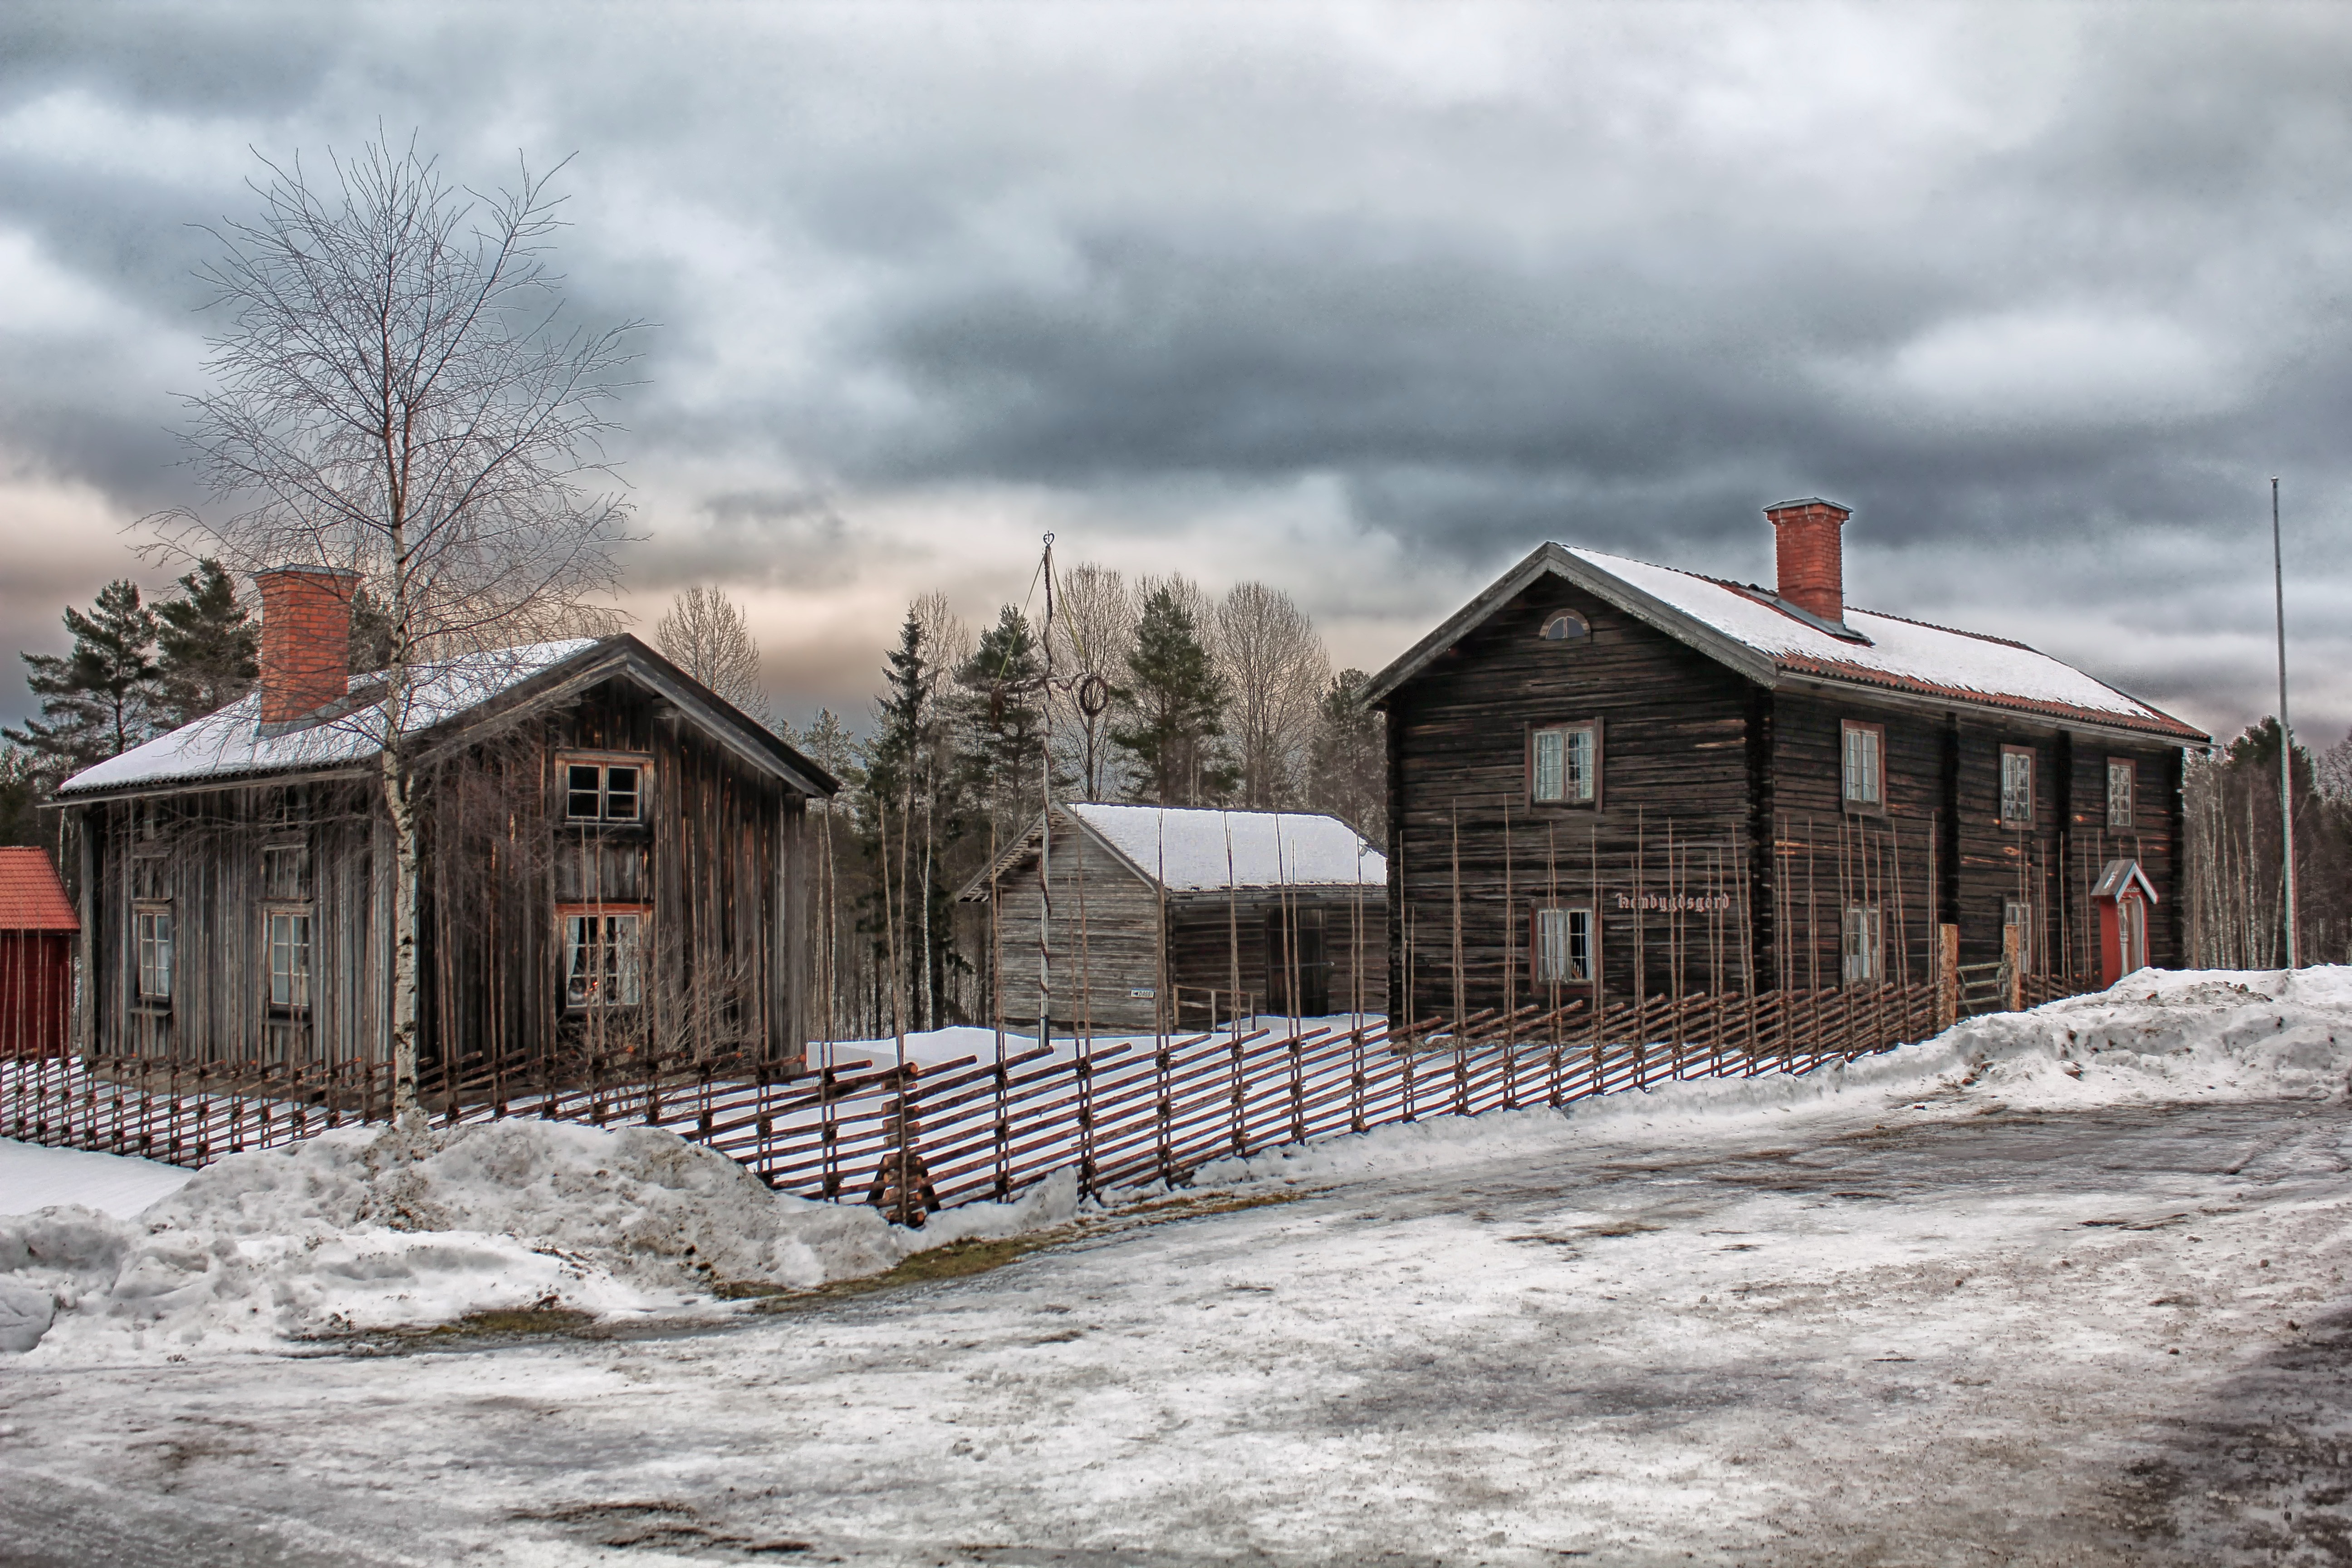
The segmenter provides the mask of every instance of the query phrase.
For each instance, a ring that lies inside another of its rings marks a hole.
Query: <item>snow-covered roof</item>
[[[1154,806],[1078,804],[1065,808],[1143,872],[1174,891],[1324,885],[1386,887],[1385,857],[1339,818],[1319,815],[1167,808]]]
[[[373,759],[381,753],[381,710],[369,704],[334,720],[298,729],[266,731],[259,721],[261,697],[257,689],[238,701],[74,775],[58,791],[60,796],[145,785],[344,766]],[[461,655],[419,674],[404,720],[404,733],[417,733],[471,710],[512,688],[598,646],[596,639],[572,639]],[[351,677],[350,690],[356,696],[383,682],[381,674]]]
[[[1546,544],[1374,679],[1370,699],[1383,699],[1542,575],[1559,575],[1769,687],[1784,677],[1818,679],[2140,731],[2172,740],[2203,742],[2203,732],[2048,655],[2019,643],[1849,607],[1845,612],[1846,638],[1788,607],[1768,591],[1586,549]]]
[[[1343,821],[1321,815],[1087,804],[1055,806],[1146,879],[1160,882],[1171,892],[1301,887],[1357,887],[1385,889],[1386,858]],[[1013,864],[1034,856],[1040,833],[1035,828],[966,886],[960,898],[984,897],[992,874],[1002,878]]]

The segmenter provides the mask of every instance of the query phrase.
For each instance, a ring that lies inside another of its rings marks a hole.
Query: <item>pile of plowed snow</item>
[[[556,1307],[614,1318],[719,1310],[723,1286],[805,1287],[885,1271],[918,1250],[975,1236],[1008,1234],[1069,1216],[1076,1205],[1074,1181],[1047,1183],[1016,1205],[967,1205],[915,1232],[891,1225],[872,1209],[779,1196],[729,1157],[655,1129],[610,1131],[549,1121],[508,1121],[409,1135],[379,1127],[335,1131],[279,1149],[224,1158],[130,1221],[76,1205],[0,1218],[0,1351],[58,1355],[269,1347],[291,1340],[445,1322],[484,1311]]]
[[[2323,966],[2295,971],[2138,971],[2107,990],[2053,1002],[2030,1011],[1970,1018],[1927,1041],[1804,1073],[1679,1081],[1577,1102],[1567,1110],[1570,1126],[1612,1138],[1696,1134],[1727,1120],[1825,1110],[1911,1104],[1923,1111],[1969,1114],[1994,1104],[2024,1110],[2222,1100],[2339,1097],[2352,1091],[2352,966]],[[1430,1121],[1204,1167],[1199,1183],[1291,1182],[1429,1167],[1523,1147],[1532,1152],[1558,1135],[1558,1113],[1533,1111]]]

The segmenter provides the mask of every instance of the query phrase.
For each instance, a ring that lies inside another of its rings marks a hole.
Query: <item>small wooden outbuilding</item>
[[[69,897],[46,852],[36,847],[0,847],[0,1058],[61,1057],[66,1051],[71,1010],[75,950],[80,925]]]
[[[1326,816],[1080,804],[1053,806],[1050,841],[1044,818],[961,891],[960,900],[994,912],[990,942],[1003,1016],[1008,1026],[1034,1026],[1042,1011],[1055,1028],[1102,1033],[1205,1027],[1252,1014],[1316,1016],[1386,1009],[1386,858],[1341,820]]]

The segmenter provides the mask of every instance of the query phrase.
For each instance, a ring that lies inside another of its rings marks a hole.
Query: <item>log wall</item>
[[[1845,985],[1845,911],[1857,905],[1878,911],[1878,983],[1919,983],[1933,973],[1935,924],[1958,926],[1963,963],[1998,963],[2010,906],[2028,910],[2030,971],[2067,975],[2095,965],[2096,925],[2085,897],[2106,858],[2137,857],[2174,912],[2150,933],[2158,963],[2179,963],[2179,749],[2152,742],[2117,742],[2030,718],[1950,712],[1832,686],[1760,688],[1675,639],[1555,578],[1541,579],[1388,698],[1392,969],[1402,977],[1391,1015],[1399,1026],[1458,1021],[1533,999],[1533,906],[1553,900],[1599,908],[1601,988],[1609,995],[1657,995],[1773,987],[1815,990]],[[1528,733],[1537,724],[1601,721],[1601,800],[1596,807],[1538,805],[1528,798]],[[1854,812],[1843,801],[1843,727],[1849,720],[1883,729],[1883,807]],[[2025,747],[2034,757],[2033,819],[2021,826],[2000,818],[2002,747]],[[2134,822],[2125,832],[2106,826],[2105,765],[2110,756],[2137,764]],[[1589,640],[1544,641],[1538,628],[1559,608],[1575,609],[1591,627]]]
[[[593,1058],[731,1058],[785,1067],[802,1057],[808,1015],[804,801],[632,684],[614,679],[566,706],[424,768],[420,942],[420,1060],[457,1073],[534,1082]],[[388,1047],[393,847],[377,782],[362,775],[327,781],[258,784],[93,803],[72,810],[89,850],[85,903],[96,973],[88,1047],[99,1057],[156,1056],[205,1064],[381,1063]],[[559,907],[571,904],[641,906],[651,928],[639,1005],[566,1009]],[[310,1007],[297,1015],[267,1003],[265,852],[274,847],[308,849],[312,941]],[[580,751],[642,760],[648,770],[639,823],[588,826],[565,821],[561,760]],[[174,914],[174,979],[167,1004],[139,998],[132,916],[151,899]]]

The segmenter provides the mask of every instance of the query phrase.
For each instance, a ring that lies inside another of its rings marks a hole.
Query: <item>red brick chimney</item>
[[[1815,497],[1777,504],[1765,510],[1776,531],[1777,593],[1780,598],[1829,622],[1843,624],[1842,526],[1852,514],[1851,509]]]
[[[335,568],[289,566],[255,574],[263,602],[259,658],[260,723],[287,724],[310,716],[347,695],[351,603],[358,580],[356,572]]]

